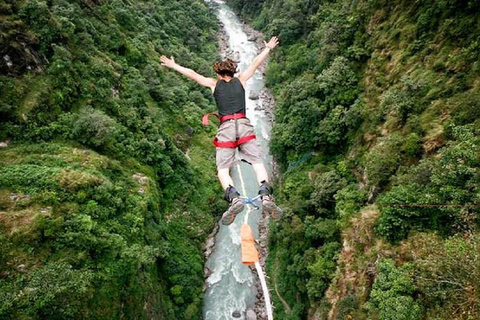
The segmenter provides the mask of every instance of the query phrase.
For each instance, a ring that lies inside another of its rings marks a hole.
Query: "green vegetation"
[[[414,300],[412,296],[414,292],[415,288],[413,281],[409,276],[407,271],[409,266],[406,265],[401,268],[395,268],[393,260],[381,260],[378,265],[378,273],[377,278],[373,286],[370,295],[370,300],[371,308],[379,310],[379,319],[394,319],[411,320],[420,319],[420,309],[418,304]]]
[[[478,280],[464,274],[468,265],[476,273],[480,198],[480,140],[480,63],[480,3],[476,1],[377,1],[355,0],[319,1],[230,0],[231,5],[257,28],[269,35],[279,35],[281,45],[274,52],[267,73],[267,81],[276,96],[276,107],[271,150],[281,170],[277,197],[288,210],[285,219],[271,228],[269,266],[279,293],[291,310],[284,310],[280,299],[276,301],[276,319],[479,319]]]
[[[319,1],[232,0],[228,1],[257,28],[280,37],[281,46],[273,52],[266,79],[277,100],[271,148],[280,168],[277,198],[285,209],[285,218],[270,227],[268,272],[284,302],[274,295],[276,319],[437,319],[480,319],[479,279],[480,147],[480,2],[469,0],[376,1],[360,0]],[[202,246],[221,206],[209,136],[213,129],[201,129],[199,117],[214,106],[208,91],[159,66],[158,54],[174,55],[180,63],[208,75],[217,51],[214,33],[217,21],[202,1],[51,0],[8,0],[0,3],[0,140],[9,146],[0,148],[0,319],[200,319],[203,272]]]
[[[213,148],[210,141],[214,129],[200,129],[201,114],[215,107],[209,93],[159,65],[159,54],[174,55],[179,62],[207,74],[212,73],[209,66],[217,56],[214,16],[201,1],[125,1],[7,0],[0,3],[0,120],[0,140],[9,144],[0,150],[0,319],[197,319],[201,317],[203,274],[202,246],[220,211],[221,192],[214,173]]]

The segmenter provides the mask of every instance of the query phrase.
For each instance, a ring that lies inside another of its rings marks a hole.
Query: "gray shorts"
[[[218,169],[230,168],[236,164],[235,152],[238,148],[240,159],[241,159],[251,164],[263,163],[261,149],[256,138],[240,145],[236,148],[216,148],[216,164]],[[216,135],[218,141],[236,141],[237,133],[238,131],[238,138],[256,134],[254,128],[250,123],[249,119],[245,118],[227,121],[221,124]]]

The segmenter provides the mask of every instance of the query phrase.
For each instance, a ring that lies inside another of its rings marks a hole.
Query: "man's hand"
[[[168,58],[164,55],[163,54],[160,58],[160,59],[162,63],[160,64],[169,68],[173,68],[176,64],[174,58],[172,57]]]
[[[275,36],[273,36],[269,41],[268,43],[264,41],[264,45],[270,49],[274,49],[278,44],[279,42],[277,37]]]
[[[209,87],[213,92],[215,88],[216,84],[216,80],[212,78],[208,78],[203,76],[199,74],[193,70],[182,66],[176,63],[173,57],[168,58],[164,55],[160,56],[161,65],[170,68],[191,79],[203,86]]]

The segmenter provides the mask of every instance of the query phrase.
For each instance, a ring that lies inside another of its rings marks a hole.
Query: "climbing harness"
[[[215,116],[220,119],[220,124],[230,120],[235,120],[235,124],[236,140],[234,141],[219,141],[217,137],[213,138],[213,143],[216,147],[221,148],[235,148],[242,144],[252,140],[256,139],[256,135],[250,135],[242,137],[238,137],[238,133],[237,120],[246,118],[246,115],[243,113],[236,113],[228,115],[223,116],[219,116],[215,111],[214,113],[210,113],[206,114],[202,117],[202,124],[205,126],[209,125],[209,116]]]
[[[213,139],[213,143],[216,147],[223,148],[235,148],[242,144],[247,142],[256,138],[256,136],[254,135],[249,135],[251,136],[247,136],[240,138],[239,138],[235,141],[219,141],[216,137]]]

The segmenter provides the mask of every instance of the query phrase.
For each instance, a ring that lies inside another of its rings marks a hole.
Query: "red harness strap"
[[[250,135],[248,136],[242,137],[235,141],[219,141],[216,136],[213,140],[213,144],[217,147],[222,148],[235,148],[242,144],[254,139],[256,139],[256,136],[254,135]]]
[[[226,116],[219,117],[220,122],[222,123],[228,120],[235,119],[239,119],[246,118],[246,115],[242,113],[233,113],[235,114],[224,115]]]
[[[218,113],[216,112],[212,112],[214,113],[208,113],[203,115],[202,119],[202,123],[204,126],[208,126],[209,124],[209,116],[214,116],[219,117]]]
[[[218,141],[217,137],[213,138],[213,143],[216,147],[223,148],[235,148],[242,144],[254,139],[256,139],[256,135],[251,135],[239,138],[235,141]],[[236,113],[228,115],[223,116],[219,117],[218,113],[214,112],[215,113],[211,113],[205,114],[202,118],[202,124],[206,126],[209,125],[209,116],[213,115],[219,118],[221,124],[222,123],[228,120],[235,119],[239,119],[246,118],[246,115],[243,113]]]

